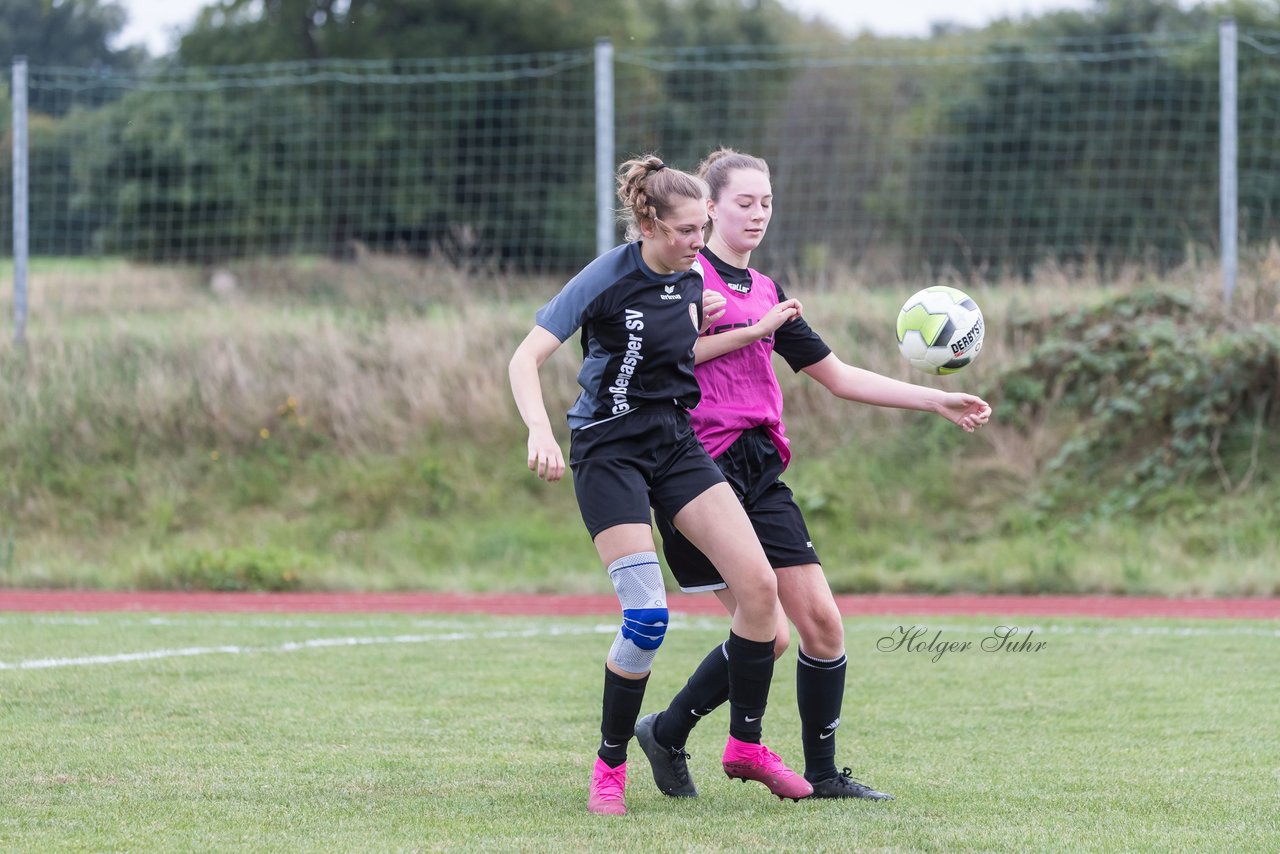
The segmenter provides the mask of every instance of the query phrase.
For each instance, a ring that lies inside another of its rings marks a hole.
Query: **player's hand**
[[[963,393],[947,393],[941,402],[938,413],[966,431],[971,433],[987,423],[993,410],[987,402],[976,396]]]
[[[565,470],[564,458],[560,447],[549,427],[530,428],[528,443],[528,468],[540,478],[550,483],[559,481],[563,477]]]
[[[698,334],[704,333],[715,322],[723,316],[727,308],[727,300],[722,293],[709,288],[703,290],[703,320]]]
[[[754,328],[759,331],[762,338],[772,334],[785,323],[802,315],[802,306],[798,299],[787,299],[775,305],[756,323]]]

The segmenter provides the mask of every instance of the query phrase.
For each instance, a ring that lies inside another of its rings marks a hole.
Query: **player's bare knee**
[[[737,601],[739,607],[756,616],[762,616],[766,613],[773,612],[777,604],[777,586],[776,577],[772,571],[751,574],[737,579],[730,585],[730,589]]]
[[[844,650],[844,631],[842,617],[833,602],[830,607],[819,607],[806,609],[801,613],[793,614],[800,638],[802,648],[806,653],[822,658],[836,657]]]
[[[818,615],[815,632],[823,645],[836,653],[844,649],[844,631],[842,619],[838,611],[823,612]]]
[[[844,652],[844,638],[842,626],[837,622],[834,626],[821,624],[809,624],[800,629],[801,647],[806,654],[822,659],[836,658]]]

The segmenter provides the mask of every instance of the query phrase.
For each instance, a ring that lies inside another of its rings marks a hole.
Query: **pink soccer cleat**
[[[730,735],[721,761],[727,777],[762,782],[776,797],[797,800],[813,794],[813,786],[801,776],[787,767],[778,756],[762,744],[743,742]]]
[[[626,763],[612,769],[601,759],[597,756],[590,783],[588,808],[590,812],[603,815],[626,815],[624,795],[626,780]]]

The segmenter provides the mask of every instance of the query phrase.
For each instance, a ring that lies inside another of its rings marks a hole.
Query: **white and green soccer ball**
[[[898,315],[896,330],[900,350],[911,366],[923,372],[934,375],[955,373],[971,363],[981,350],[984,336],[984,323],[982,313],[974,300],[958,289],[946,286],[934,286],[921,289],[905,301]]]

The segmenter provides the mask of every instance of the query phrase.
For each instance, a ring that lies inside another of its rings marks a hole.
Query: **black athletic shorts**
[[[772,567],[779,568],[820,563],[802,514],[791,491],[779,478],[783,470],[781,457],[765,430],[757,428],[746,432],[715,460],[743,504]],[[656,511],[655,517],[666,561],[682,591],[692,593],[726,588],[726,583],[710,561],[674,527],[671,521],[674,515]]]
[[[574,489],[584,522],[593,539],[603,530],[624,523],[651,524],[650,508],[672,517],[704,491],[726,479],[691,429],[688,411],[673,404],[647,404],[623,416],[572,431],[569,464],[572,470]]]

